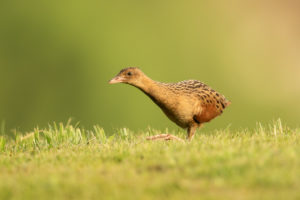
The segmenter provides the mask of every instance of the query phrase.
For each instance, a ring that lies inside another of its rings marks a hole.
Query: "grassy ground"
[[[204,134],[198,133],[192,142],[188,143],[157,141],[145,141],[145,137],[159,132],[150,129],[141,133],[133,133],[127,129],[121,129],[109,136],[99,127],[95,126],[94,130],[88,131],[69,125],[55,124],[44,130],[37,129],[33,132],[25,135],[16,134],[14,138],[0,136],[0,199],[146,199],[300,199],[300,131],[282,126],[280,121],[266,127],[258,126],[256,130],[233,132],[229,130],[216,131]],[[184,132],[176,133],[184,138]]]

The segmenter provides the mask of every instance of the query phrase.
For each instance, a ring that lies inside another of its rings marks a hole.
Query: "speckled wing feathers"
[[[201,123],[203,122],[207,122],[219,115],[223,112],[223,110],[231,103],[224,96],[212,89],[207,85],[197,80],[186,80],[176,83],[165,83],[164,85],[169,88],[169,89],[175,93],[183,93],[186,95],[191,96],[191,98],[196,98],[200,101],[199,102],[198,106],[201,106],[201,109],[195,109],[200,111],[202,112],[196,114],[195,117],[195,121],[197,121]]]

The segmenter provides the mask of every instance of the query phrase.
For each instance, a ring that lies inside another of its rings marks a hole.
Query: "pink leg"
[[[169,134],[158,134],[160,135],[150,136],[145,139],[150,140],[175,140],[179,141],[184,142],[184,140],[176,136]]]

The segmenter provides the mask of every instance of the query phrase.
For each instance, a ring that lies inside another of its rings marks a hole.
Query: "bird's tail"
[[[226,99],[226,104],[225,102],[226,105],[224,106],[228,107],[231,103],[232,102]]]

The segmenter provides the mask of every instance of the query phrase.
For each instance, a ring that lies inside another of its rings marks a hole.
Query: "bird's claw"
[[[169,134],[160,134],[158,135],[153,136],[149,136],[145,139],[150,140],[176,140],[182,142],[184,142],[184,140],[176,136]]]

